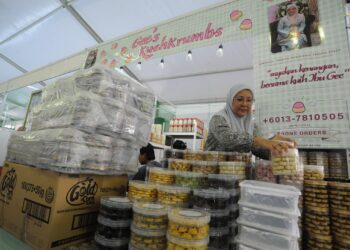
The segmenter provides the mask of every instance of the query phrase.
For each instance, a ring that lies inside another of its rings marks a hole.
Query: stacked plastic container
[[[334,178],[342,179],[346,179],[348,177],[347,164],[347,160],[345,151],[332,151],[328,153],[329,167],[329,177]]]
[[[349,235],[350,229],[350,181],[345,182],[329,182],[328,184],[329,190],[329,194],[331,210],[331,231],[333,235],[334,241],[334,249],[341,250],[350,249],[350,233]]]
[[[271,161],[267,160],[260,159],[258,158],[255,163],[255,180],[269,182],[273,183],[277,183],[277,178],[272,172],[272,165]]]
[[[325,178],[328,178],[329,176],[329,163],[328,152],[324,151],[311,151],[307,153],[307,160],[309,165],[316,165],[323,166],[324,168],[324,172]],[[306,163],[305,165],[307,165]]]
[[[105,174],[117,174],[126,172],[128,166],[136,165],[136,158],[139,148],[147,144],[155,108],[155,96],[150,90],[126,75],[104,68],[92,68],[77,73],[70,77],[59,80],[55,83],[43,88],[41,104],[35,107],[29,117],[29,125],[26,132],[17,132],[13,134],[9,143],[7,160],[18,163],[44,168],[48,168],[59,172]]]
[[[189,250],[206,250],[208,245],[209,239],[209,228],[210,214],[202,210],[190,209],[186,209],[174,208],[168,212],[169,223],[167,235],[168,245],[167,250],[176,250],[180,249]]]
[[[98,249],[110,249],[127,250],[129,242],[130,236],[130,228],[132,216],[132,203],[128,198],[124,197],[101,197],[101,205],[100,212],[97,219],[98,223],[97,230],[95,234],[95,241]]]
[[[167,207],[159,204],[151,203],[143,203],[135,202],[133,206],[133,219],[131,227],[131,237],[129,247],[129,249],[134,250],[166,250],[166,233],[168,225],[168,212]]]
[[[298,207],[298,202],[300,191],[294,187],[263,182],[255,181],[244,181],[240,183],[241,191],[241,197],[239,202],[240,212],[239,217],[237,221],[238,225],[238,235],[235,240],[238,244],[238,249],[247,249],[251,248],[261,250],[269,249],[270,250],[291,250],[298,249],[298,239],[299,235],[298,218],[300,214]]]

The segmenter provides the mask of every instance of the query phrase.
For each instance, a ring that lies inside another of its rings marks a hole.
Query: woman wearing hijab
[[[305,15],[298,13],[298,8],[296,4],[292,3],[292,4],[287,5],[287,13],[284,17],[280,19],[277,29],[278,33],[277,41],[280,46],[282,51],[290,50],[303,47],[307,43],[307,38],[304,33],[305,23]]]
[[[253,91],[247,85],[238,85],[231,88],[227,96],[225,108],[213,115],[209,124],[209,132],[205,147],[205,150],[210,151],[248,152],[251,152],[261,158],[268,159],[270,155],[270,151],[282,152],[292,147],[295,142],[290,138],[278,135],[275,136],[270,140],[254,135],[254,126],[251,112],[254,99]],[[294,142],[291,144],[281,143],[280,140]]]

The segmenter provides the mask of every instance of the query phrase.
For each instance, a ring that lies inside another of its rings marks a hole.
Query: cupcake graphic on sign
[[[241,22],[240,27],[240,29],[243,30],[248,30],[252,28],[252,20],[250,19],[245,19]]]
[[[238,10],[233,10],[230,15],[230,17],[231,21],[235,21],[239,20],[239,18],[243,15],[242,11]]]
[[[294,103],[292,109],[293,112],[296,113],[301,113],[305,112],[305,106],[303,102],[299,101],[298,101]]]

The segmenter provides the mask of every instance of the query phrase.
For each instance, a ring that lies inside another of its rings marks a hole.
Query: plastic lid
[[[164,247],[160,248],[148,248],[143,246],[142,248],[135,246],[134,246],[130,241],[128,250],[162,250],[166,249]]]
[[[212,179],[224,181],[228,182],[239,181],[240,181],[240,176],[232,175],[215,174],[209,174],[208,177],[208,179]]]
[[[208,164],[208,162],[213,162],[211,161],[206,161],[194,160],[190,162],[192,163],[191,164],[195,165],[196,166],[207,166]]]
[[[218,162],[219,166],[234,167],[245,167],[246,165],[246,163],[245,162],[241,162],[225,161],[220,161]]]
[[[264,190],[268,193],[272,192],[270,191],[283,193],[287,194],[297,196],[301,195],[301,192],[295,187],[287,185],[276,184],[272,183],[263,182],[259,181],[246,180],[238,184],[243,188],[248,188]]]
[[[324,170],[324,166],[320,165],[304,165],[304,170],[308,170],[315,171],[323,172]]]
[[[340,189],[350,189],[350,182],[328,182],[328,184],[331,188]]]
[[[228,235],[229,233],[229,227],[223,227],[219,228],[210,228],[210,230],[209,235],[212,236],[221,237],[219,236]]]
[[[209,223],[210,219],[210,214],[207,212],[201,210],[191,209],[185,209],[175,208],[171,210],[170,210],[168,214],[169,220],[179,224],[194,226],[193,225],[199,226],[204,225]]]
[[[160,185],[157,187],[158,191],[169,193],[189,193],[191,192],[191,188],[181,186],[169,185]]]
[[[113,248],[114,247],[119,247],[125,245],[127,245],[129,243],[129,239],[108,239],[98,233],[96,233],[95,236],[95,241],[99,244],[104,246]]]
[[[113,228],[122,228],[129,227],[131,223],[131,220],[112,220],[100,214],[99,213],[97,220],[97,221],[99,224]]]
[[[191,160],[179,159],[173,158],[168,158],[169,163],[176,162],[187,163],[189,164],[193,161]]]
[[[147,203],[135,202],[133,208],[134,213],[136,213],[151,216],[162,216],[167,215],[168,211],[167,207],[163,205],[154,203]]]
[[[144,181],[135,180],[133,181],[129,181],[129,187],[133,187],[141,189],[156,189],[156,185],[144,182]]]
[[[230,210],[228,209],[224,209],[226,210],[210,210],[210,214],[211,218],[216,217],[222,217],[229,216]]]
[[[240,189],[238,188],[234,188],[236,189],[231,189],[227,190],[230,196],[233,197],[231,196],[236,196],[240,195]]]
[[[227,198],[227,200],[230,196],[230,193],[227,191],[223,189],[197,189],[193,190],[193,196],[199,196],[205,198]]]
[[[168,233],[167,236],[167,240],[170,242],[182,247],[191,248],[196,248],[203,247],[207,246],[209,242],[209,238],[208,238],[201,240],[191,240],[174,237],[172,236]]]
[[[110,197],[104,196],[106,197],[101,197],[101,205],[113,208],[120,208],[127,209],[131,209],[133,204],[132,203],[127,197]]]
[[[166,229],[162,230],[156,229],[158,230],[149,230],[138,228],[136,225],[132,224],[131,225],[131,231],[136,234],[139,235],[147,237],[158,237],[165,236],[166,234]]]
[[[193,172],[179,171],[175,171],[175,175],[177,176],[191,178],[204,178],[206,175],[202,173]]]

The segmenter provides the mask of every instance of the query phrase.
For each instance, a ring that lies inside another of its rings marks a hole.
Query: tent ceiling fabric
[[[31,71],[79,52],[98,43],[89,30],[82,24],[80,20],[64,7],[66,4],[75,10],[85,23],[104,41],[110,40],[187,13],[219,3],[226,2],[226,0],[136,0],[123,1],[117,0],[0,0],[0,84],[24,73],[20,71]],[[141,71],[137,69],[136,64],[129,65],[130,70],[141,80],[145,82],[164,98],[176,102],[195,102],[196,100],[222,98],[227,88],[236,82],[252,82],[252,41],[248,39],[236,42],[224,44],[224,57],[215,56],[217,46],[193,49],[193,62],[186,61],[186,53],[164,57],[166,66],[162,71],[159,67],[160,58],[143,63]],[[30,91],[34,90],[29,87],[25,87]],[[11,98],[16,99],[14,94]]]

